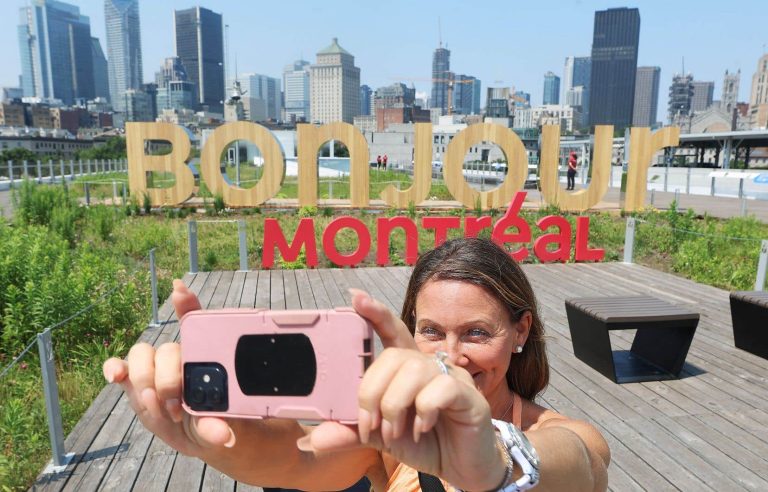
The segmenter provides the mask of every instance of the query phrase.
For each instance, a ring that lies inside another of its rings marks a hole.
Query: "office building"
[[[156,74],[155,81],[157,88],[157,109],[159,114],[166,109],[193,109],[197,106],[195,85],[189,81],[184,67],[179,57],[168,57],[164,62],[160,69]]]
[[[157,115],[156,108],[156,104],[153,100],[153,94],[141,88],[139,89],[128,89],[124,91],[120,103],[123,110],[124,118],[126,122],[154,122]]]
[[[81,14],[77,6],[54,0],[32,0],[28,6],[20,8],[20,22],[17,30],[22,70],[21,85],[25,96],[51,100],[56,98],[65,104],[73,104],[79,99],[90,99],[95,96],[94,85],[94,72],[89,18]]]
[[[544,77],[543,104],[546,105],[559,105],[560,83],[560,78],[550,71],[545,74]]]
[[[720,105],[721,109],[725,110],[728,114],[732,114],[738,103],[738,96],[740,81],[740,69],[735,73],[729,73],[727,69],[724,75],[722,93],[720,101]]]
[[[374,94],[374,98],[373,102],[377,131],[381,132],[387,130],[391,125],[416,122],[429,122],[431,118],[429,110],[415,106],[415,97],[416,91],[414,87],[408,88],[404,83],[396,83],[391,85],[377,89]]]
[[[360,69],[354,65],[354,56],[340,46],[337,38],[333,38],[331,45],[317,53],[316,64],[311,66],[310,77],[310,109],[312,121],[323,123],[343,121],[352,124],[355,116],[359,115],[360,91]]]
[[[137,0],[105,0],[105,16],[107,47],[107,55],[110,93],[110,97],[115,111],[125,111],[123,93],[129,89],[140,89],[143,82],[142,54],[140,32],[139,4]]]
[[[453,91],[453,113],[466,115],[475,114],[480,114],[481,81],[474,76],[466,75],[455,75],[453,79],[454,80]]]
[[[489,87],[487,90],[485,116],[488,118],[508,118],[510,115],[509,103],[511,90],[505,87]]]
[[[310,63],[303,60],[298,60],[293,63],[286,66],[283,72],[284,112],[284,120],[295,123],[300,122],[308,122],[312,121],[310,111]]]
[[[449,82],[452,77],[450,70],[450,51],[442,46],[441,42],[439,48],[434,51],[432,62],[432,87],[430,108],[440,108],[443,114],[447,114],[449,103],[448,97],[449,87]]]
[[[758,61],[757,69],[752,78],[751,92],[749,108],[749,122],[750,128],[757,129],[764,129],[768,128],[768,54],[764,54]]]
[[[562,91],[564,104],[575,107],[579,116],[577,123],[580,126],[588,126],[589,94],[591,71],[591,57],[571,57],[566,58],[564,70],[563,85]]]
[[[198,6],[187,9],[174,11],[174,25],[176,53],[186,70],[188,80],[194,84],[196,89],[198,107],[209,112],[223,114],[223,105],[225,98],[223,24],[222,15]]]
[[[369,86],[365,85],[360,85],[360,116],[370,116],[372,113],[372,90]]]
[[[522,91],[515,91],[512,97],[513,103],[513,108],[528,108],[531,106],[530,103],[531,97],[529,93]]]
[[[251,73],[249,74],[243,74],[238,77],[243,93],[242,99],[246,117],[250,121],[256,122],[273,121],[278,121],[281,117],[281,94],[280,79],[275,78],[259,74]]]
[[[691,103],[693,95],[693,76],[690,74],[685,75],[681,74],[675,74],[669,89],[668,118],[670,123],[680,122],[682,118],[690,116],[691,110]]]
[[[706,110],[712,105],[714,90],[714,81],[692,81],[693,89],[693,93],[691,103],[691,112],[701,112]]]
[[[645,127],[652,127],[657,120],[660,77],[660,67],[649,67],[637,67],[632,126]]]
[[[640,26],[640,16],[638,8],[616,8],[595,12],[591,65],[589,105],[589,125],[614,125],[615,130],[621,130],[632,124]]]
[[[108,100],[110,96],[109,88],[108,63],[101,46],[99,39],[92,37],[91,40],[91,47],[93,67],[94,91],[94,98],[103,98]]]

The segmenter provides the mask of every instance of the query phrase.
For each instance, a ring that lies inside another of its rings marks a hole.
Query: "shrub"
[[[218,214],[222,213],[225,210],[226,206],[224,200],[223,195],[217,193],[214,197],[213,208],[214,206],[214,211]]]

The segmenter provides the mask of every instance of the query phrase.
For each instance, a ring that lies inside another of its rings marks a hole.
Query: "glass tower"
[[[547,72],[544,77],[543,105],[555,105],[559,104],[560,84],[560,78],[552,72]]]
[[[223,26],[222,15],[201,7],[195,7],[188,9],[174,11],[175,26],[176,54],[181,60],[187,72],[188,78],[196,87],[198,104],[209,111],[217,113],[223,113],[223,103],[225,99],[224,58]]]
[[[80,15],[79,7],[54,0],[32,0],[29,6],[20,8],[20,22],[17,30],[22,68],[22,88],[25,96],[59,99],[66,104],[72,104],[77,99],[92,99],[95,94],[89,17]]]
[[[138,0],[105,0],[105,15],[109,84],[111,99],[115,111],[125,111],[125,91],[131,89],[140,89],[143,82],[142,57]]]
[[[614,125],[615,130],[621,130],[632,124],[640,25],[640,16],[638,8],[615,8],[595,12],[592,52],[592,61],[590,82],[589,119],[590,125]]]
[[[433,53],[432,68],[432,80],[431,103],[431,108],[441,108],[444,114],[448,111],[448,83],[452,75],[450,72],[450,50],[440,47]]]

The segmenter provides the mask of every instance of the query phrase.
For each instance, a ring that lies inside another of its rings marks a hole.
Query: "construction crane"
[[[448,83],[447,91],[448,111],[448,115],[451,115],[453,110],[453,84],[465,84],[474,83],[477,79],[462,80],[433,78],[413,77],[391,77],[392,80],[399,80],[397,81],[405,80],[410,81],[413,86],[413,81],[436,83]]]

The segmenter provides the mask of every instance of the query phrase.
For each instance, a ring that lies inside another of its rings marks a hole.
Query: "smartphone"
[[[334,421],[356,424],[358,412],[358,388],[364,372],[373,360],[373,330],[371,324],[350,308],[338,308],[331,310],[298,310],[276,311],[253,309],[200,310],[187,313],[180,321],[180,341],[183,376],[182,406],[192,415],[249,418],[284,418],[308,421]]]

